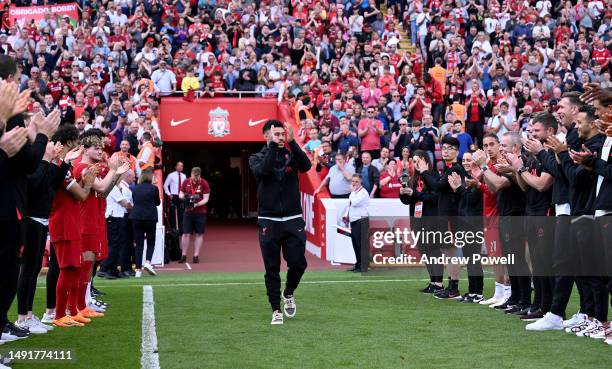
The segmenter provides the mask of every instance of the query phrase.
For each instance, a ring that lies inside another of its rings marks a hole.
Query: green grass
[[[392,273],[374,273],[366,277],[340,271],[308,272],[296,294],[298,313],[294,320],[285,319],[284,326],[269,326],[270,315],[261,273],[169,274],[139,280],[99,281],[99,287],[108,293],[109,314],[86,327],[56,330],[52,333],[5,345],[0,348],[33,348],[76,349],[76,361],[71,364],[15,364],[13,368],[90,368],[139,369],[142,304],[142,284],[153,285],[159,351],[161,368],[194,369],[352,368],[568,368],[609,368],[611,348],[597,341],[555,332],[528,333],[518,319],[484,307],[450,301],[439,301],[416,291],[424,285],[422,270],[403,270]],[[35,306],[44,306],[42,289],[39,288]],[[573,313],[577,308],[575,292],[567,313]],[[324,281],[341,281],[337,283],[317,283]],[[485,284],[490,288],[493,282],[489,280]]]

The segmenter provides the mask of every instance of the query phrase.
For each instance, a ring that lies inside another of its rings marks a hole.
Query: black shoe
[[[112,277],[113,276],[117,279],[121,279],[126,278],[121,272],[115,271],[117,272],[112,273]]]
[[[105,293],[99,290],[92,286],[91,289],[91,293],[94,297],[99,296],[105,295]]]
[[[523,310],[527,308],[529,308],[524,305],[516,304],[517,305],[510,306],[506,309],[504,310],[505,314],[514,314]]]
[[[542,310],[538,309],[539,310],[531,311],[530,312],[530,313],[526,315],[521,316],[520,319],[523,321],[529,322],[531,321],[535,321],[539,319],[544,317],[544,313]]]
[[[520,305],[518,306],[523,308],[521,309],[511,313],[507,312],[507,313],[519,316],[524,316],[530,314],[530,306],[526,305]]]
[[[347,272],[353,272],[358,268],[355,266],[351,267],[353,268],[347,269]]]
[[[193,264],[198,264],[199,262],[199,258],[198,256],[194,256],[193,259]]]
[[[123,271],[119,274],[123,277],[121,278],[130,278],[132,275],[129,271],[125,270],[127,271]]]
[[[460,294],[458,290],[454,289],[443,289],[441,293],[437,294],[434,294],[434,298],[441,299],[455,299],[460,296]]]
[[[108,272],[104,271],[99,271],[97,274],[97,276],[103,278],[111,280],[117,279],[117,277]]]
[[[428,286],[420,290],[421,293],[430,294],[432,294],[437,291],[436,287],[440,287],[430,283],[429,282]]]
[[[494,309],[499,310],[505,310],[509,308],[510,307],[514,306],[514,304],[506,302],[507,303],[505,303],[501,305],[495,306]]]
[[[16,326],[12,323],[8,322],[6,325],[3,333],[8,334],[15,336],[19,339],[23,339],[29,337],[30,333],[28,329],[26,328],[21,328]]]
[[[457,298],[458,301],[462,303],[467,302],[473,302],[473,296],[471,294],[467,293],[466,293],[459,298]]]
[[[184,254],[179,261],[180,262],[177,262],[181,264],[186,263],[187,259],[187,258]]]
[[[132,269],[127,272],[129,273],[131,277],[134,277],[136,273],[135,270]]]

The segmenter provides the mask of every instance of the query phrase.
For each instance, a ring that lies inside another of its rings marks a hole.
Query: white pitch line
[[[188,270],[192,270],[192,269],[189,263],[185,263],[186,266]]]
[[[299,285],[306,284],[340,284],[345,283],[349,284],[354,283],[387,283],[424,282],[429,282],[431,279],[364,279],[360,280],[333,280],[311,281],[301,281]],[[258,281],[256,282],[222,282],[214,283],[216,282],[202,283],[184,283],[162,284],[152,284],[153,287],[196,287],[219,286],[229,286],[252,285],[262,285],[264,281]],[[107,285],[96,285],[96,287],[103,288],[109,288],[140,287],[140,284],[109,284]],[[491,280],[494,278],[485,278],[485,280]],[[467,281],[467,279],[460,279],[460,281]],[[43,285],[37,288],[45,288]]]
[[[142,328],[141,361],[141,369],[160,369],[157,337],[156,332],[154,304],[153,289],[151,285],[143,285],[143,305]]]

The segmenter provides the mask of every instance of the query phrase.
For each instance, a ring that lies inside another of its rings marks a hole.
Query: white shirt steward
[[[131,204],[132,200],[129,186],[125,181],[121,181],[112,189],[107,198],[106,217],[108,245],[108,256],[101,264],[100,269],[101,275],[105,275],[115,277],[119,276],[118,265],[123,264],[124,259],[129,257],[130,250],[128,245],[129,231],[129,223],[125,216],[128,211],[122,204]]]
[[[356,263],[353,271],[359,272],[367,270],[367,257],[362,263],[362,255],[364,247],[367,247],[368,222],[370,198],[368,191],[365,188],[361,187],[350,194],[349,199],[348,213],[347,216],[350,223],[352,243],[356,258]],[[366,241],[365,243],[363,239],[365,235]]]
[[[268,299],[273,311],[280,310],[280,293],[281,281],[280,277],[281,251],[287,263],[288,269],[284,292],[285,296],[293,295],[307,266],[305,255],[306,236],[305,231],[305,223],[302,217],[301,198],[299,190],[298,172],[304,173],[311,169],[312,164],[306,155],[295,141],[290,141],[286,147],[279,147],[277,143],[271,142],[260,151],[250,156],[249,165],[257,181],[259,241],[266,272],[264,276]]]

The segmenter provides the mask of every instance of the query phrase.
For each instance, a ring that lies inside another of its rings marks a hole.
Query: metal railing
[[[269,96],[264,96],[267,94],[265,92],[257,91],[243,91],[233,90],[213,91],[211,96],[211,92],[203,91],[197,90],[199,91],[193,91],[194,97],[198,99],[202,98],[225,97],[235,97],[239,98],[246,97],[260,97],[266,99],[277,99],[279,93]],[[170,92],[159,91],[159,97],[185,97],[189,91],[175,90]]]

